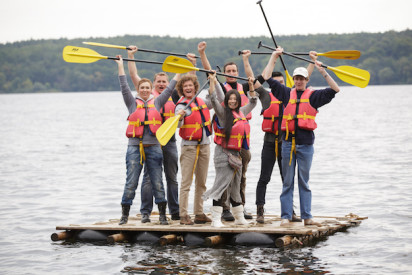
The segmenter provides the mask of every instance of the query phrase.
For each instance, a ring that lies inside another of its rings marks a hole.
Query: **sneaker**
[[[280,226],[289,226],[290,222],[289,219],[281,219],[281,223]]]
[[[222,216],[222,220],[223,219],[226,221],[233,221],[235,220],[231,212],[229,211],[231,210],[223,210]]]
[[[322,224],[318,222],[316,222],[311,219],[306,219],[305,218],[304,223],[305,226],[310,225],[314,225],[320,227],[322,227]]]
[[[199,224],[203,224],[208,222],[212,222],[213,221],[209,218],[203,213],[204,214],[199,215],[195,215],[194,223]]]
[[[180,220],[180,216],[179,213],[174,213],[176,214],[171,214],[171,219],[174,220]]]
[[[192,225],[194,224],[189,215],[185,215],[187,216],[180,217],[180,224],[183,225]]]
[[[244,218],[247,219],[253,219],[253,217],[251,213],[247,213],[245,209],[244,211]]]
[[[150,215],[148,214],[142,214],[141,223],[146,223],[151,222],[150,217]]]

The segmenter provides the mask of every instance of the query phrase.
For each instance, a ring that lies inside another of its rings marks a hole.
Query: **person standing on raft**
[[[240,188],[242,173],[242,163],[239,162],[240,167],[235,168],[230,165],[229,157],[235,157],[240,158],[240,149],[249,150],[250,125],[246,117],[253,109],[257,103],[257,97],[253,87],[253,78],[249,78],[249,94],[250,98],[249,103],[241,108],[241,97],[238,91],[234,89],[229,90],[225,95],[223,105],[218,99],[216,94],[223,93],[222,91],[215,92],[215,89],[221,89],[221,85],[215,85],[216,81],[216,76],[214,73],[210,78],[209,96],[217,117],[213,121],[213,126],[215,131],[214,140],[215,144],[214,159],[215,171],[216,175],[214,183],[211,189],[207,190],[203,196],[206,201],[209,197],[213,199],[212,216],[212,227],[222,227],[221,217],[223,210],[222,194],[226,191],[229,195],[232,208],[233,215],[235,219],[235,224],[242,225],[247,225],[244,215],[244,209],[240,192]]]
[[[315,66],[328,83],[330,88],[315,90],[307,87],[309,77],[307,69],[303,67],[296,68],[293,73],[293,79],[295,84],[295,88],[291,89],[272,79],[271,74],[274,68],[276,60],[283,52],[283,48],[279,47],[272,54],[270,59],[262,75],[269,85],[274,96],[278,99],[283,102],[284,109],[281,129],[283,131],[282,154],[283,187],[280,198],[281,204],[281,226],[287,226],[292,218],[293,210],[293,200],[294,180],[296,163],[298,167],[298,182],[300,202],[300,213],[305,225],[312,225],[321,226],[320,223],[313,221],[311,211],[311,207],[312,195],[309,186],[309,179],[314,150],[313,146],[315,137],[313,132],[317,126],[315,120],[317,109],[330,102],[340,90],[337,84],[321,65],[321,62],[315,60]],[[311,55],[316,55],[316,52],[311,52]]]
[[[155,98],[152,94],[152,84],[150,80],[144,78],[140,80],[137,86],[137,95],[135,99],[132,94],[126,78],[122,57],[118,55],[119,60],[115,60],[118,65],[118,75],[124,101],[129,113],[128,119],[129,123],[126,131],[126,135],[129,139],[126,157],[126,161],[127,177],[121,202],[122,210],[122,214],[119,225],[126,224],[128,220],[129,212],[134,199],[140,175],[144,166],[148,166],[147,167],[155,198],[155,202],[158,206],[159,210],[159,220],[161,225],[167,225],[166,210],[167,201],[165,197],[165,192],[162,179],[162,168],[163,156],[161,147],[155,135],[162,122],[161,116],[159,112],[160,106],[155,106],[158,102],[160,97]],[[173,90],[173,88],[169,88],[169,95],[165,92],[164,96],[168,98]],[[178,78],[179,74],[174,77]]]

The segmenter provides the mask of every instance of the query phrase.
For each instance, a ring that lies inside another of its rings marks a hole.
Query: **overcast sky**
[[[33,39],[81,38],[94,37],[111,37],[121,35],[153,35],[189,38],[204,37],[243,37],[264,35],[270,37],[262,12],[256,0],[138,0],[0,0],[0,43],[12,42]],[[327,33],[382,32],[390,30],[402,31],[408,28],[412,30],[412,0],[347,0],[343,1],[329,0],[263,0],[262,4],[274,35],[283,35]]]

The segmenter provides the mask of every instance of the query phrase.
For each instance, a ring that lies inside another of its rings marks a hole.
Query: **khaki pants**
[[[251,159],[251,155],[250,150],[247,150],[242,148],[240,152],[240,155],[242,159],[242,174],[240,186],[240,193],[242,200],[242,205],[245,205],[245,199],[246,179],[246,174],[248,166],[249,163]],[[227,194],[227,191],[225,191],[222,196],[222,205],[224,210],[230,210],[230,206]]]
[[[203,208],[203,201],[202,196],[206,190],[206,182],[207,178],[210,154],[210,145],[208,144],[206,145],[200,145],[199,155],[194,173],[193,174],[193,170],[196,158],[196,154],[197,146],[182,146],[181,151],[180,161],[181,169],[181,175],[182,175],[179,198],[180,216],[182,217],[188,214],[188,204],[190,188],[192,184],[193,177],[195,177],[194,215],[199,215],[204,213]]]

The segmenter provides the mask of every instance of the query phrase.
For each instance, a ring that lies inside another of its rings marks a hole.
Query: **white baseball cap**
[[[306,68],[302,67],[299,67],[295,69],[293,73],[293,76],[297,76],[298,75],[302,76],[306,78],[308,78],[308,72]]]

